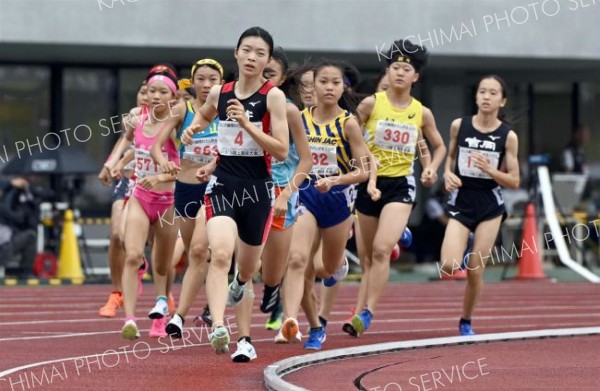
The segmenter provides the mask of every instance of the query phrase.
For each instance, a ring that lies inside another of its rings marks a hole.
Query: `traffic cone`
[[[81,266],[81,262],[77,238],[75,233],[74,224],[74,216],[72,210],[68,209],[65,211],[59,258],[59,264],[57,276],[60,279],[71,279],[83,281],[84,277]]]
[[[533,279],[546,278],[542,266],[542,257],[539,248],[539,240],[536,213],[536,207],[534,203],[527,203],[525,210],[525,218],[524,227],[522,235],[521,254],[519,262],[517,279]]]

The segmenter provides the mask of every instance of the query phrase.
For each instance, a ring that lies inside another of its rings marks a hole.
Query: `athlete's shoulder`
[[[300,115],[300,111],[298,107],[296,105],[289,101],[287,101],[286,104],[286,113],[288,116],[295,115]]]
[[[270,83],[272,84],[267,90],[266,95],[268,99],[270,99],[274,98],[278,100],[282,100],[284,102],[286,101],[286,97],[283,91],[269,81],[269,82],[265,83],[265,84],[262,89],[266,89],[267,85]]]
[[[430,108],[419,103],[419,107],[421,108],[422,117],[422,121],[423,123],[427,123],[431,121],[434,121],[434,115]],[[410,104],[413,105],[415,101],[413,98],[413,103]]]
[[[450,126],[451,133],[452,135],[457,134],[461,126],[463,121],[463,117],[462,117],[454,119],[451,123],[451,128]]]

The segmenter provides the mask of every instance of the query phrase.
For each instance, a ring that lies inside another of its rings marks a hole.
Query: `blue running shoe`
[[[463,322],[459,323],[459,331],[461,336],[465,336],[476,335],[476,334],[472,329],[471,324],[467,323],[461,323]]]
[[[470,257],[470,253],[472,252],[473,248],[473,234],[472,231],[469,235],[468,240],[467,247],[463,255],[463,261],[461,267],[462,270],[465,270],[467,268]]]
[[[357,314],[352,318],[351,323],[357,335],[363,334],[369,327],[372,320],[372,314],[366,307],[364,310]]]
[[[347,257],[345,257],[343,262],[342,264],[335,273],[331,276],[322,280],[323,285],[326,287],[331,287],[337,284],[337,282],[342,280],[345,279],[348,273],[349,269],[349,265]]]
[[[308,340],[304,343],[304,349],[313,350],[321,350],[323,344],[326,340],[326,336],[325,331],[321,328],[317,329],[311,329],[310,331]]]
[[[411,230],[407,227],[405,227],[405,228],[400,239],[400,245],[404,248],[409,248],[412,243],[412,234]]]

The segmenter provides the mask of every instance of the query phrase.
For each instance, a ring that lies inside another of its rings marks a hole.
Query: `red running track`
[[[225,356],[216,356],[208,345],[206,330],[194,329],[186,341],[165,339],[158,341],[147,336],[150,321],[144,317],[152,304],[151,287],[147,285],[138,307],[142,338],[134,342],[122,340],[119,333],[123,318],[104,319],[97,317],[97,310],[104,302],[110,288],[106,286],[74,286],[70,287],[15,287],[2,289],[0,324],[0,390],[25,390],[42,387],[49,390],[116,389],[124,386],[131,390],[180,389],[241,390],[259,390],[264,388],[263,371],[269,364],[288,357],[306,353],[300,345],[275,345],[272,341],[275,332],[264,330],[265,316],[255,309],[252,331],[259,358],[248,364],[234,364]],[[316,367],[287,376],[308,389],[356,389],[352,382],[359,375],[387,363],[408,360],[413,363],[374,371],[362,379],[367,387],[383,387],[395,379],[404,380],[403,389],[417,390],[416,386],[409,386],[408,379],[485,357],[490,374],[468,382],[446,386],[442,389],[476,389],[488,390],[511,389],[599,389],[585,382],[547,386],[539,380],[550,373],[569,379],[572,368],[580,368],[583,380],[591,374],[584,368],[600,366],[587,355],[592,346],[600,346],[596,337],[461,346],[440,348],[440,359],[426,360],[435,350],[402,352],[402,356],[385,355],[369,358],[364,362],[350,360],[326,366],[326,377],[311,374]],[[341,332],[341,325],[354,303],[358,285],[344,285],[328,325],[327,349],[385,342],[456,335],[465,284],[458,282],[436,282],[425,284],[389,284],[370,331],[357,340]],[[575,327],[600,326],[600,286],[586,283],[555,283],[541,282],[505,282],[486,285],[483,298],[474,320],[475,330],[481,333]],[[206,302],[204,297],[198,299],[188,318],[188,325]],[[235,319],[230,317],[231,339],[236,339]],[[573,367],[557,365],[566,359]],[[526,366],[533,362],[538,366],[532,369]],[[51,363],[26,366],[47,361]],[[263,287],[256,287],[257,295]]]

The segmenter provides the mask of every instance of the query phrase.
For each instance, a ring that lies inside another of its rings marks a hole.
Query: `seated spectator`
[[[19,278],[28,278],[33,276],[32,269],[36,254],[36,228],[37,215],[24,204],[20,200],[19,193],[28,187],[28,182],[22,178],[15,178],[8,180],[0,178],[0,260],[4,265],[9,264],[14,257],[20,258],[17,274]]]

